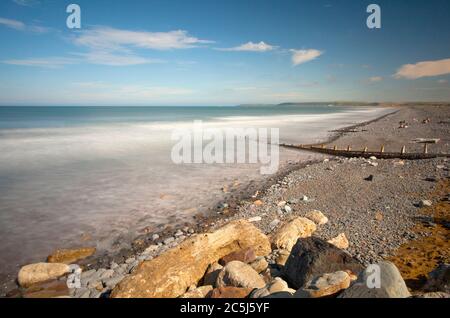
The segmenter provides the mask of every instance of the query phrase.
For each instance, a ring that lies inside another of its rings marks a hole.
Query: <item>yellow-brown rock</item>
[[[79,260],[86,258],[92,255],[96,252],[96,248],[90,247],[86,248],[70,249],[64,249],[56,250],[55,252],[48,256],[47,261],[49,263],[62,263],[69,264],[74,263]]]
[[[252,289],[250,288],[246,288],[230,286],[226,286],[224,287],[220,287],[212,290],[209,295],[210,298],[217,298],[236,299],[245,298],[251,293]]]
[[[69,272],[71,270],[67,264],[57,263],[37,263],[23,266],[20,270],[18,274],[18,282],[20,286],[24,287],[28,287],[34,284],[44,282],[50,280],[55,279]]]
[[[205,273],[208,266],[228,254],[252,246],[257,256],[264,256],[270,253],[270,242],[264,234],[252,224],[244,220],[235,220],[212,233],[200,234],[196,235],[186,240],[178,246],[165,252],[155,259],[141,263],[133,273],[116,286],[112,292],[111,296],[117,298],[134,298],[138,297],[157,298],[173,298],[184,294],[189,287],[198,283]]]
[[[279,229],[272,237],[272,244],[273,248],[286,250],[290,251],[295,244],[299,238],[303,238],[310,237],[316,229],[316,224],[312,221],[306,218],[302,217],[297,217],[286,224]]]
[[[327,241],[329,243],[341,249],[347,249],[349,246],[349,242],[345,234],[346,233],[341,233],[336,237]]]

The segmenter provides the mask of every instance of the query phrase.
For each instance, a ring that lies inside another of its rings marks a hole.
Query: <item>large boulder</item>
[[[265,286],[265,282],[263,278],[249,265],[239,261],[233,261],[229,263],[222,269],[217,278],[216,285],[218,287],[232,286],[236,287],[251,288],[261,288]]]
[[[271,241],[273,249],[282,249],[290,251],[297,241],[297,239],[302,238],[310,237],[316,229],[316,224],[312,221],[306,218],[302,217],[297,217],[286,224],[279,229],[272,237]]]
[[[203,276],[209,265],[231,253],[252,246],[257,256],[264,256],[270,253],[270,243],[267,237],[252,224],[244,220],[235,220],[212,233],[198,234],[188,239],[176,247],[167,251],[154,259],[142,262],[131,275],[127,277],[114,288],[111,294],[112,297],[131,298],[143,297],[154,298],[173,298],[184,294],[189,286],[196,285]]]
[[[96,248],[92,247],[86,247],[88,248],[68,249],[63,249],[57,250],[47,257],[47,262],[52,263],[61,263],[70,264],[74,263],[79,260],[86,258],[92,255],[96,252]]]
[[[20,286],[24,287],[28,287],[34,284],[52,280],[64,275],[70,271],[69,265],[60,263],[37,263],[23,266],[20,270],[18,274],[18,282]]]
[[[391,262],[384,261],[370,266],[360,273],[356,282],[354,283],[339,296],[341,298],[407,298],[411,296],[403,279],[397,267]]]
[[[325,274],[319,277],[314,278],[306,283],[306,286],[296,291],[293,298],[317,298],[331,296],[336,294],[342,290],[348,288],[350,285],[351,281],[350,277],[348,273],[344,271],[337,271],[339,272]]]
[[[303,239],[299,239],[293,248],[289,257],[283,269],[283,273],[290,285],[297,289],[302,288],[310,280],[323,274],[349,270],[355,273],[359,273],[363,268],[361,264],[348,253],[321,239],[313,237]]]

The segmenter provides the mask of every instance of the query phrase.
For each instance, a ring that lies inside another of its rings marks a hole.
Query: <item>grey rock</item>
[[[100,275],[100,279],[106,279],[112,277],[114,274],[114,270],[112,269],[108,269],[110,270],[107,270]]]
[[[167,238],[162,242],[166,245],[168,245],[174,242],[175,240],[175,238],[174,237],[170,237],[168,238]]]
[[[371,265],[358,275],[357,281],[342,293],[338,298],[409,298],[411,295],[397,267],[391,262],[384,261],[374,265],[379,266],[379,286],[376,285],[377,280],[376,276],[378,271]],[[374,285],[374,288],[368,288],[370,284]]]

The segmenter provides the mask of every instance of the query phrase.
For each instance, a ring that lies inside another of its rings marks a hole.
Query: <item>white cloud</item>
[[[23,22],[15,20],[3,18],[0,17],[0,24],[13,29],[20,30],[24,30],[26,29],[26,25]]]
[[[113,66],[122,66],[135,65],[155,63],[161,63],[165,61],[157,59],[151,59],[142,57],[132,54],[116,54],[108,52],[102,51],[93,51],[88,53],[78,53],[75,55],[81,56],[85,62],[92,64],[106,65]]]
[[[27,25],[24,23],[20,21],[11,19],[3,18],[0,17],[0,25],[3,25],[9,28],[21,31],[27,31],[35,33],[45,33],[49,31],[51,29],[42,26],[34,25]]]
[[[262,41],[258,43],[248,42],[239,46],[231,48],[219,48],[216,50],[227,51],[239,51],[260,52],[264,52],[273,50],[277,48],[277,46],[270,45]]]
[[[306,62],[311,61],[317,58],[323,54],[323,52],[315,49],[302,50],[298,50],[292,49],[289,51],[292,52],[292,62],[294,66],[299,65]]]
[[[383,77],[379,76],[374,76],[372,77],[371,77],[367,80],[371,83],[374,83],[383,81]]]
[[[52,57],[48,58],[39,58],[19,59],[15,59],[5,60],[1,62],[5,64],[24,66],[40,67],[49,68],[58,68],[64,66],[64,65],[75,64],[77,63],[77,60],[75,59],[56,57]]]
[[[202,40],[195,37],[189,36],[187,31],[181,30],[165,32],[155,32],[133,31],[117,29],[109,27],[96,27],[96,28],[84,31],[81,31],[80,35],[75,38],[75,44],[87,47],[96,50],[127,50],[127,47],[141,48],[159,50],[182,49],[192,48],[204,44],[213,43],[212,41]]]
[[[23,6],[32,7],[37,5],[41,3],[37,0],[12,0],[17,4]]]
[[[430,77],[442,75],[446,74],[450,74],[450,57],[449,59],[445,59],[433,61],[427,61],[419,62],[415,64],[407,64],[400,67],[394,76],[395,78],[399,79],[403,78],[408,79],[416,79],[424,77]]]

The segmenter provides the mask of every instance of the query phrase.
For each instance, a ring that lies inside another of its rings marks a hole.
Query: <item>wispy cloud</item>
[[[26,31],[36,33],[45,33],[49,31],[50,31],[50,29],[42,26],[36,25],[27,25],[24,23],[20,21],[12,19],[4,18],[0,17],[0,25],[2,25],[15,30],[22,31]]]
[[[448,84],[448,80],[444,79],[441,79],[437,81],[439,84]]]
[[[82,57],[84,62],[92,64],[106,65],[113,66],[124,66],[146,64],[159,63],[163,63],[163,60],[146,58],[142,57],[132,54],[116,54],[108,52],[100,51],[93,51],[88,53],[76,53],[76,55]]]
[[[296,66],[313,60],[317,58],[323,54],[323,52],[315,49],[302,50],[298,50],[292,49],[289,51],[292,52],[292,62],[294,66]]]
[[[118,29],[110,27],[94,27],[94,28],[81,31],[72,39],[75,45],[87,48],[89,51],[85,53],[74,53],[88,63],[113,66],[123,66],[156,63],[163,63],[163,60],[144,57],[139,55],[134,51],[137,49],[160,50],[164,50],[185,49],[198,47],[213,42],[208,40],[203,40],[189,35],[187,31],[181,30],[165,32],[155,32],[133,31]]]
[[[5,60],[1,62],[5,64],[24,66],[38,67],[51,68],[59,68],[65,65],[76,64],[78,61],[75,59],[56,57],[52,57],[48,58],[39,58],[19,59],[15,59]]]
[[[158,50],[185,49],[197,47],[205,44],[214,43],[213,41],[203,40],[189,35],[187,31],[180,30],[165,32],[154,32],[134,31],[124,30],[108,27],[95,27],[95,28],[83,31],[73,40],[75,44],[97,50],[126,50],[131,47]]]
[[[264,52],[271,51],[277,48],[277,46],[273,46],[262,41],[258,43],[248,42],[239,46],[234,47],[230,48],[217,48],[217,50],[224,51],[238,51],[259,52]]]
[[[375,83],[383,81],[383,77],[379,76],[375,76],[368,78],[368,82],[371,83]]]
[[[400,79],[416,79],[424,77],[430,77],[442,75],[446,74],[450,74],[450,57],[449,59],[445,59],[433,61],[427,61],[419,62],[415,64],[407,64],[400,67],[394,76],[395,78]]]
[[[19,5],[23,6],[32,7],[36,6],[40,4],[40,1],[36,0],[13,0],[13,2]]]
[[[26,25],[23,22],[11,19],[1,18],[0,16],[0,24],[13,29],[20,30],[24,30],[26,29]]]

